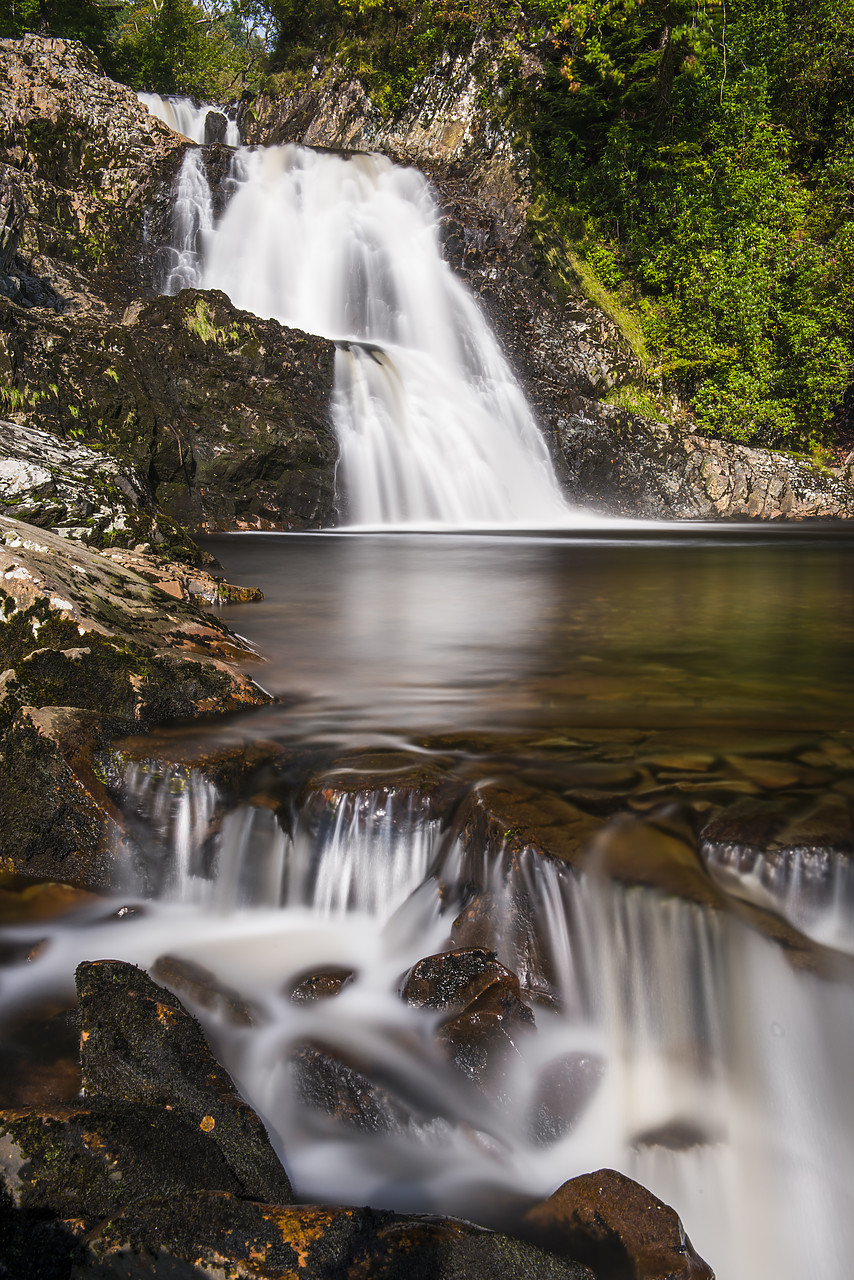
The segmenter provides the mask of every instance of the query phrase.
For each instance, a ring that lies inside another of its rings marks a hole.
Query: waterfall
[[[847,1280],[854,1243],[854,1090],[850,1070],[854,1042],[849,983],[793,970],[783,951],[730,915],[574,871],[531,850],[488,852],[438,820],[431,800],[410,790],[313,791],[292,812],[230,803],[201,773],[172,766],[129,766],[125,770],[121,804],[135,832],[135,854],[123,853],[122,888],[99,905],[87,902],[76,917],[9,928],[10,942],[41,940],[28,962],[3,971],[5,1007],[61,991],[79,960],[112,956],[171,973],[246,1095],[265,1117],[301,1197],[461,1214],[490,1222],[499,1190],[546,1195],[564,1180],[605,1165],[621,1169],[677,1208],[695,1245],[723,1280]],[[422,957],[453,946],[455,930],[479,903],[500,959],[517,972],[536,1021],[513,1038],[499,1075],[477,1086],[436,1047],[437,1014],[401,1000],[402,975]],[[304,1094],[305,1047],[320,1044],[333,1062],[356,1062],[385,1117],[381,1136],[319,1110]],[[294,1000],[290,994],[306,975],[333,971],[349,975],[335,998]],[[180,985],[181,964],[210,973],[205,1004]],[[253,1011],[236,1026],[225,1014],[237,1001]]]
[[[241,144],[240,132],[236,120],[228,117],[223,109],[217,106],[205,104],[197,105],[189,98],[176,96],[164,97],[158,94],[141,92],[136,96],[149,112],[172,129],[200,145],[206,142],[206,120],[212,112],[226,115],[227,122],[224,140],[226,145],[236,147]]]
[[[167,292],[186,286],[221,289],[242,309],[337,341],[333,411],[341,452],[340,471],[348,521],[357,525],[432,526],[555,526],[568,524],[571,515],[561,495],[547,449],[522,392],[473,298],[442,259],[439,236],[440,214],[425,177],[377,155],[346,156],[290,146],[237,150],[232,162],[232,193],[221,219],[210,229],[201,163],[185,159],[176,187],[176,209],[190,212],[178,215],[178,262],[166,281]]]

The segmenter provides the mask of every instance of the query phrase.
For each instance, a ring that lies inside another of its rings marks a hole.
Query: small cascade
[[[808,846],[768,850],[734,844],[708,844],[703,849],[705,861],[713,877],[725,891],[778,914],[815,942],[854,955],[854,857],[850,851]]]
[[[854,1243],[854,1089],[849,1071],[854,1045],[849,985],[792,970],[782,950],[731,917],[680,899],[578,873],[529,849],[488,851],[440,822],[429,800],[409,790],[314,791],[284,825],[272,810],[242,803],[233,808],[200,772],[133,765],[126,768],[121,801],[144,859],[127,859],[120,890],[98,908],[87,902],[78,918],[8,929],[11,941],[44,940],[26,963],[3,969],[5,1007],[67,988],[78,961],[110,955],[152,968],[164,954],[209,970],[212,986],[238,993],[255,1011],[256,1024],[235,1026],[207,1007],[197,1009],[230,1070],[268,1123],[301,1197],[462,1214],[490,1223],[498,1189],[543,1196],[567,1178],[604,1166],[620,1168],[677,1208],[696,1247],[723,1280],[847,1280]],[[507,1041],[500,1071],[476,1083],[447,1057],[436,1034],[439,1014],[400,999],[407,971],[422,957],[469,945],[491,948],[516,973],[533,1016]],[[305,1087],[319,1052],[327,1073],[359,1063],[360,1089],[380,1118],[379,1128],[330,1114]],[[307,975],[333,971],[349,976],[334,998],[295,1001],[290,995]],[[477,944],[462,936],[473,922],[481,932]]]
[[[213,202],[201,151],[193,149],[186,152],[176,179],[172,215],[172,244],[167,251],[169,257],[162,291],[171,296],[186,288],[197,287],[201,277],[205,243],[214,227]]]
[[[271,809],[244,804],[227,811],[215,785],[197,770],[133,763],[126,768],[121,785],[122,808],[137,822],[137,841],[117,854],[117,884],[125,891],[151,898],[205,906],[223,914],[242,909],[306,908],[327,917],[356,912],[384,922],[426,881],[438,847],[439,825],[424,798],[413,792],[317,793],[309,796],[290,834]]]
[[[241,144],[240,130],[236,120],[229,117],[222,107],[206,104],[196,105],[191,98],[175,96],[163,97],[159,94],[139,92],[137,97],[150,113],[176,132],[200,145],[207,141],[206,128],[208,117],[212,113],[224,116],[226,120],[225,134],[222,140],[227,146],[236,147]]]
[[[338,341],[333,412],[341,450],[340,472],[349,523],[388,526],[560,526],[570,521],[547,449],[520,388],[474,300],[442,259],[439,236],[440,214],[425,177],[376,155],[340,156],[290,145],[235,152],[231,175],[233,194],[212,230],[201,162],[186,160],[176,186],[176,242],[177,261],[166,283],[167,293],[186,286],[222,289],[239,308]]]

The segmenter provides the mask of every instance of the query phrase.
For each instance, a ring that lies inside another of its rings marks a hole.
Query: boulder
[[[170,521],[192,530],[317,527],[332,522],[337,444],[328,414],[333,375],[333,344],[236,310],[221,292],[188,291],[131,305],[120,322],[29,312],[0,299],[0,375],[8,386],[9,418],[66,440],[70,437],[114,458],[127,473],[143,476],[157,508],[161,540],[177,536]],[[149,514],[141,509],[104,535],[93,528],[92,536],[128,547],[155,539]]]
[[[239,1095],[227,1073],[215,1059],[198,1024],[172,993],[154,983],[143,971],[123,962],[102,961],[80,965],[77,972],[83,1090],[86,1098],[117,1105],[137,1104],[145,1114],[168,1114],[202,1136],[228,1166],[243,1196],[283,1204],[293,1199],[289,1182],[257,1115]],[[193,1179],[187,1178],[186,1189],[197,1189]],[[233,1189],[220,1183],[220,1190]]]
[[[630,1178],[608,1168],[565,1182],[551,1197],[527,1210],[519,1232],[546,1249],[588,1264],[600,1280],[715,1280],[712,1270],[695,1252],[676,1212]]]

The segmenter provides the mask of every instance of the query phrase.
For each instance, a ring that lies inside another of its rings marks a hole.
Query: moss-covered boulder
[[[129,307],[122,320],[63,316],[25,309],[0,298],[0,406],[12,420],[109,453],[144,478],[168,528],[170,518],[191,530],[316,527],[332,520],[337,445],[328,414],[333,375],[333,344],[240,312],[221,293],[186,290],[176,297],[158,297]],[[129,518],[127,536],[113,527],[109,537],[128,546],[150,538]]]

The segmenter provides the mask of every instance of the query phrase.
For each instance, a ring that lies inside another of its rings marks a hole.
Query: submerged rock
[[[551,1197],[528,1210],[522,1221],[522,1232],[541,1246],[588,1264],[600,1280],[714,1280],[713,1270],[696,1254],[676,1212],[630,1178],[607,1168],[565,1182]]]

